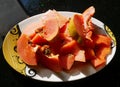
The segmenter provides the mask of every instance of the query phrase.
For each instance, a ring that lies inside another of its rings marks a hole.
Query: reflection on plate
[[[31,67],[27,65],[20,59],[18,54],[17,53],[16,49],[17,47],[16,43],[21,33],[26,26],[33,22],[35,22],[39,21],[38,19],[43,15],[41,14],[31,17],[26,19],[16,25],[9,31],[4,40],[3,45],[3,52],[5,59],[10,66],[18,72],[24,75],[34,79],[45,81],[54,82],[71,81],[76,80],[87,77],[95,73],[104,68],[104,66],[98,69],[94,69],[89,63],[81,64],[79,67],[77,63],[73,66],[73,67],[69,72],[61,71],[63,72],[56,73],[46,68],[38,66],[39,67]],[[113,33],[112,32],[105,24],[100,21],[94,18],[92,18],[92,21],[96,28],[96,32],[104,34],[106,34],[112,38],[113,42],[111,46],[112,51],[110,55],[107,56],[107,60],[106,65],[112,60],[114,55],[116,51],[116,40]],[[66,17],[70,17],[75,13],[73,12],[67,12],[61,11],[60,13],[66,16]]]

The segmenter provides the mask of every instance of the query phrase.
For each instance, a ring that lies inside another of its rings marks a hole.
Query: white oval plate
[[[37,80],[52,82],[57,82],[70,81],[77,80],[83,78],[85,78],[93,74],[94,74],[102,69],[108,64],[110,63],[114,56],[116,51],[116,40],[113,33],[112,32],[105,24],[98,20],[94,18],[92,18],[92,21],[96,28],[97,28],[96,31],[98,33],[106,34],[112,38],[113,42],[111,46],[112,51],[110,55],[107,56],[107,61],[105,66],[98,68],[100,69],[95,69],[91,64],[87,63],[79,65],[75,64],[72,69],[68,72],[63,71],[58,73],[56,73],[46,68],[38,66],[39,67],[31,67],[27,65],[20,59],[18,54],[16,50],[17,45],[16,43],[20,35],[24,28],[30,24],[30,23],[39,21],[40,17],[44,14],[40,14],[33,16],[22,21],[13,27],[7,34],[4,40],[3,45],[3,51],[4,57],[8,64],[14,69],[21,74]],[[69,17],[73,16],[74,13],[75,15],[75,12],[72,12],[60,11],[61,14],[67,17]]]

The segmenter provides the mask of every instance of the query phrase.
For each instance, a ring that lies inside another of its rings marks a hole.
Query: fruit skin
[[[78,43],[81,43],[82,39],[78,34],[76,30],[76,27],[74,23],[74,15],[70,20],[67,26],[67,29],[69,34],[73,39],[77,40]]]
[[[84,27],[84,21],[83,16],[79,14],[75,14],[74,17],[74,19],[73,19],[76,29],[76,30],[80,37],[84,38],[85,36],[86,31]]]
[[[73,19],[75,18],[73,17],[72,17],[69,22],[67,27],[70,35],[71,36],[74,38],[78,37],[78,33],[77,33],[75,25]]]
[[[34,49],[35,48],[30,45],[32,44],[29,44],[29,39],[27,35],[23,34],[22,34],[18,40],[17,43],[17,51],[20,57],[26,64],[30,65],[34,65],[34,66],[38,64],[38,58],[37,60],[36,50]]]
[[[80,37],[84,40],[85,39],[91,40],[92,33],[91,33],[94,29],[92,25],[91,18],[94,14],[95,12],[95,8],[92,6],[87,9],[81,14],[75,14],[73,17],[73,21],[76,28],[75,28]]]
[[[91,18],[91,16],[92,18],[95,12],[95,8],[92,6],[91,6],[85,10],[82,14],[86,23],[88,23],[88,22]]]

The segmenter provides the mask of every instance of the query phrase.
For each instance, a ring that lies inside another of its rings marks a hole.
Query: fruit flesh
[[[35,52],[33,47],[28,43],[29,41],[29,39],[27,35],[24,34],[23,33],[17,42],[17,51],[20,56],[20,57],[26,64],[31,65],[37,65],[38,62],[36,56],[36,52]],[[28,54],[29,54],[29,55],[28,56]]]
[[[44,66],[53,71],[58,72],[62,71],[63,70],[70,70],[74,63],[75,62],[85,63],[89,61],[95,68],[105,63],[107,55],[111,52],[110,46],[111,42],[111,40],[109,37],[101,35],[95,35],[93,26],[91,26],[91,18],[93,15],[95,11],[94,7],[91,7],[89,8],[81,14],[75,14],[71,17],[70,21],[65,17],[58,13],[54,10],[50,10],[46,12],[42,18],[42,21],[40,21],[27,27],[25,29],[17,42],[17,49],[18,53],[23,61],[27,64],[30,65],[38,65],[38,63],[40,63]],[[99,49],[99,50],[96,49],[100,48]],[[105,40],[106,42],[103,41]]]

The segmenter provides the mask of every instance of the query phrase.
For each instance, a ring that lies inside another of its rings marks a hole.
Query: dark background
[[[35,1],[42,1],[38,3],[34,2],[32,2],[34,6],[33,7],[31,6],[28,8],[22,7],[20,6],[25,6],[17,1],[19,0],[0,0],[0,87],[44,87],[88,87],[95,87],[99,86],[103,87],[107,86],[108,87],[120,87],[120,60],[119,53],[120,33],[120,9],[119,0],[32,0]],[[34,80],[21,75],[14,70],[8,65],[3,56],[1,46],[5,36],[8,31],[16,24],[29,16],[31,16],[39,13],[44,12],[50,8],[50,9],[63,10],[78,12],[82,12],[91,5],[92,5],[95,7],[96,11],[94,17],[103,22],[110,28],[116,37],[117,41],[117,51],[113,59],[109,65],[99,72],[87,78],[71,82],[57,83],[51,83],[39,81]],[[29,0],[21,0],[27,2]],[[25,11],[23,10],[24,8],[25,10]],[[37,8],[39,9],[34,9]]]

